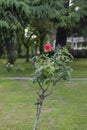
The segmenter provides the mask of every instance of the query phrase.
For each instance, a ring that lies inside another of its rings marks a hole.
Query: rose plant
[[[35,103],[37,106],[36,120],[35,121],[33,130],[36,130],[42,107],[44,99],[51,94],[52,94],[55,88],[57,83],[61,80],[65,80],[70,77],[72,69],[71,68],[69,65],[69,64],[72,60],[73,58],[71,54],[70,54],[66,48],[62,48],[60,47],[56,48],[56,49],[53,53],[53,55],[50,55],[49,52],[52,51],[52,47],[50,43],[46,43],[44,46],[44,51],[48,52],[46,53],[41,54],[43,55],[39,55],[33,58],[35,68],[34,75],[34,82],[38,83],[39,88],[37,93],[38,97],[37,102]]]

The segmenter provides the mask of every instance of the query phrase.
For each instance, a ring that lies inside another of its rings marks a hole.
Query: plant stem
[[[35,121],[33,130],[37,130],[37,126],[39,119],[42,107],[42,102],[38,104],[37,103],[37,107],[36,120]]]

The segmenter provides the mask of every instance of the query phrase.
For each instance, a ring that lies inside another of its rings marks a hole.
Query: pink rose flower
[[[44,45],[44,50],[47,51],[51,51],[52,47],[50,43],[49,42],[45,44]]]

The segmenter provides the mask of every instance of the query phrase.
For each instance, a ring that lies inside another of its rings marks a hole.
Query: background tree
[[[4,44],[5,42],[6,50],[7,50],[8,62],[11,62],[9,63],[13,64],[15,59],[14,58],[15,54],[14,54],[17,42],[17,35],[18,31],[19,31],[26,26],[29,21],[29,10],[27,5],[26,2],[18,0],[10,0],[4,1],[6,0],[0,0],[0,11],[1,9],[0,14],[0,31],[1,41],[2,39]]]
[[[40,0],[40,1],[39,0],[31,2],[30,1],[31,11],[32,13],[35,19],[34,18],[34,22],[36,22],[37,24],[38,18],[41,23],[42,21],[42,26],[45,27],[46,27],[47,22],[44,21],[50,21],[47,23],[51,23],[53,25],[52,27],[56,29],[56,45],[60,44],[60,45],[64,46],[66,44],[66,40],[67,36],[73,33],[77,27],[77,24],[79,27],[79,23],[83,20],[87,13],[86,14],[87,7],[85,5],[87,4],[86,0],[82,0],[81,2],[77,1],[73,1],[73,3],[69,3],[71,2],[68,0],[58,0],[60,1],[54,0],[55,1],[51,0],[50,1],[46,0],[44,2]],[[49,25],[51,24],[49,24],[46,29],[50,30],[48,28],[52,29]],[[39,22],[38,24],[35,25],[39,26]],[[46,30],[43,31],[46,32]]]
[[[0,44],[1,48],[0,55],[2,55],[5,50],[7,50],[8,62],[13,63],[14,63],[15,58],[14,57],[15,53],[14,53],[16,50],[20,52],[19,53],[21,52],[21,47],[22,41],[20,45],[20,43],[18,39],[19,36],[20,38],[19,39],[26,38],[24,37],[21,38],[20,35],[20,32],[23,32],[23,36],[24,35],[24,31],[27,26],[30,25],[32,29],[33,27],[35,34],[37,30],[38,34],[37,38],[38,36],[38,41],[40,53],[44,52],[43,51],[43,46],[45,37],[48,35],[52,36],[52,35],[55,29],[56,45],[60,44],[62,46],[66,44],[66,38],[74,33],[84,34],[87,31],[84,31],[86,27],[87,19],[86,20],[87,14],[87,9],[86,4],[87,6],[87,1],[85,0],[80,1],[73,0],[73,4],[69,5],[69,1],[67,0],[43,0],[45,1],[39,0],[24,0],[10,0],[4,1],[6,0],[0,0],[0,35],[1,39],[0,40]],[[27,39],[23,41],[26,41],[26,52],[27,60],[28,62],[29,52],[29,47],[30,45]],[[52,40],[52,38],[49,39]]]
[[[34,22],[31,22],[31,25],[38,30],[39,34],[40,34],[39,39],[40,37],[40,53],[44,52],[43,51],[43,46],[44,42],[43,42],[47,34],[51,34],[49,33],[53,30],[54,26],[53,28],[53,23],[52,18],[53,20],[56,16],[57,18],[59,14],[57,9],[59,9],[56,7],[60,7],[61,3],[60,5],[60,2],[56,1],[57,0],[53,1],[44,0],[46,1],[41,1],[37,0],[39,1],[30,1],[30,9],[33,16],[33,20],[32,21]],[[54,3],[56,8],[53,7],[53,5]]]

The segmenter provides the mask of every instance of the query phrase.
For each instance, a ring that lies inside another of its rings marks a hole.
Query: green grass
[[[87,81],[78,81],[72,82],[74,81],[67,81],[69,82],[65,82],[59,83],[59,84],[56,88],[53,94],[48,97],[45,101],[43,107],[37,130],[87,130]],[[34,121],[35,119],[36,107],[34,104],[36,100],[37,97],[36,92],[38,86],[30,81],[12,80],[0,80],[0,130],[32,130],[33,128]]]
[[[73,77],[80,77],[84,78],[87,77],[87,59],[85,58],[81,59],[74,59],[74,63],[73,61],[71,65],[73,69],[72,76]]]
[[[33,64],[31,62],[27,63],[26,64],[25,59],[17,59],[14,65],[13,66],[11,71],[9,72],[7,71],[6,66],[6,60],[5,59],[3,60],[4,59],[0,60],[0,76],[31,76],[32,74],[33,68]],[[83,77],[81,78],[86,77],[87,77],[87,59],[85,58],[83,59],[74,59],[74,60],[71,64],[72,69],[73,67],[72,77]]]
[[[1,59],[0,62],[0,76],[28,76],[32,75],[33,67],[32,63],[30,62],[28,63],[24,60],[26,59],[17,59],[11,70],[11,71],[8,72],[7,70],[6,63],[6,59]]]

